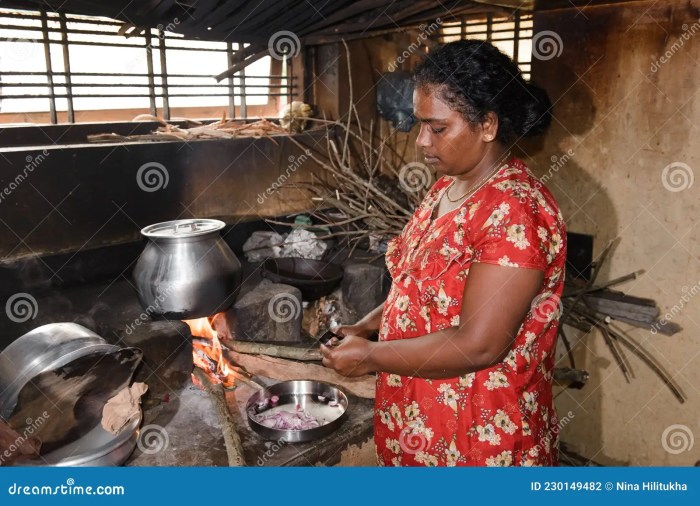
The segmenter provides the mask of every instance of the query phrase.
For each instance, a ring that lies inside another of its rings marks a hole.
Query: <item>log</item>
[[[654,322],[659,315],[660,311],[652,299],[648,299],[630,296],[620,292],[606,290],[583,296],[587,306],[596,311],[610,316],[614,318],[623,318],[650,324]]]
[[[234,467],[246,466],[241,440],[235,429],[235,424],[228,407],[225,395],[224,390],[221,384],[212,384],[204,372],[197,367],[194,367],[193,374],[209,394],[212,399],[214,406],[220,421],[228,458],[229,466]]]
[[[300,348],[289,346],[270,344],[263,344],[251,342],[246,342],[220,338],[220,340],[226,347],[235,352],[244,354],[261,355],[266,355],[271,357],[301,361],[321,361],[322,357],[319,348]]]
[[[233,362],[241,366],[251,374],[275,379],[280,381],[299,380],[311,380],[325,382],[337,385],[356,396],[373,399],[375,395],[375,375],[368,375],[351,378],[342,376],[333,370],[319,365],[266,356],[244,354],[233,351],[225,351],[224,354]]]

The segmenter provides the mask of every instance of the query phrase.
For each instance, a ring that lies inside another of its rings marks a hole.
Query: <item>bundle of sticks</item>
[[[655,329],[667,335],[672,335],[683,329],[675,323],[657,320],[660,312],[653,299],[633,297],[617,291],[613,291],[609,288],[634,279],[645,272],[641,270],[601,284],[596,285],[596,279],[610,253],[619,241],[613,241],[607,245],[596,262],[589,280],[582,286],[568,281],[562,299],[562,314],[560,320],[559,335],[565,347],[572,368],[576,368],[574,355],[564,325],[583,331],[587,335],[597,330],[602,336],[625,379],[629,383],[634,376],[624,350],[627,349],[653,371],[669,389],[681,404],[685,401],[685,396],[671,376],[667,373],[650,352],[628,335],[626,331],[613,322],[620,321],[640,328]]]
[[[348,48],[345,44],[350,94],[346,118],[342,121],[323,118],[306,118],[311,123],[325,128],[325,149],[311,149],[292,136],[290,140],[309,155],[324,172],[320,177],[312,177],[312,181],[288,183],[287,186],[306,190],[311,200],[312,215],[320,222],[329,226],[342,227],[334,236],[344,236],[353,247],[367,237],[386,238],[399,234],[431,185],[433,175],[424,164],[416,162],[406,164],[406,151],[410,141],[407,137],[400,148],[396,131],[384,136],[379,136],[373,120],[364,128],[353,99],[352,73]],[[331,216],[323,210],[331,208],[340,212],[343,217]]]

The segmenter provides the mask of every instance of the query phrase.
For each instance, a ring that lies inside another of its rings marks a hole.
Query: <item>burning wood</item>
[[[204,371],[209,377],[214,384],[221,384],[225,388],[233,388],[235,384],[235,378],[229,365],[223,357],[222,348],[217,333],[212,326],[212,322],[218,315],[211,316],[192,320],[183,320],[189,326],[192,335],[203,339],[193,339],[193,359],[195,366]]]
[[[234,387],[237,380],[259,390],[264,387],[254,381],[240,368],[229,362],[223,353],[224,349],[218,336],[218,332],[212,327],[215,321],[221,315],[221,321],[225,321],[222,313],[213,316],[192,320],[184,320],[190,328],[193,338],[193,361],[196,367],[202,370],[214,384],[220,384],[225,388],[230,389]],[[196,377],[192,381],[197,383]]]

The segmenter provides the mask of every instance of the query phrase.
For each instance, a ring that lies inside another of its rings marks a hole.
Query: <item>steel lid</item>
[[[219,220],[211,219],[185,219],[183,220],[175,220],[153,224],[146,227],[141,230],[141,235],[151,238],[181,238],[194,237],[209,234],[220,230],[225,227],[225,223]]]

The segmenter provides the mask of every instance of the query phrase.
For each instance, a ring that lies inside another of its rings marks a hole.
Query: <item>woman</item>
[[[489,42],[464,40],[445,45],[429,55],[415,75],[414,113],[421,126],[417,141],[429,165],[441,175],[398,238],[391,242],[385,258],[394,282],[386,302],[354,325],[337,329],[344,338],[322,346],[324,364],[349,377],[377,372],[375,437],[379,465],[557,465],[557,420],[553,405],[551,381],[565,263],[565,226],[553,197],[517,158],[511,156],[509,147],[522,136],[541,134],[550,123],[550,103],[544,91],[524,81],[517,66]],[[366,339],[374,330],[379,330],[379,343]]]

